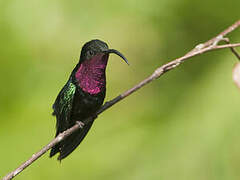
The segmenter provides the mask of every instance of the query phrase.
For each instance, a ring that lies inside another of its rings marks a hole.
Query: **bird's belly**
[[[105,91],[104,93],[100,93],[97,95],[90,95],[82,92],[77,95],[76,96],[74,102],[73,111],[72,113],[74,121],[82,121],[87,118],[94,115],[101,106],[103,103],[105,96]]]

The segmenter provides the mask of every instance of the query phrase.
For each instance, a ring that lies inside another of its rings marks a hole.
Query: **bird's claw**
[[[83,127],[85,124],[84,123],[80,121],[76,121],[76,123],[80,128],[84,128]]]

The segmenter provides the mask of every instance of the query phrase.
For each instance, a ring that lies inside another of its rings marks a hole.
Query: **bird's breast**
[[[88,93],[92,95],[94,95],[98,94],[105,89],[106,84],[105,67],[103,66],[88,66],[84,64],[81,64],[75,75],[78,85],[83,91]]]

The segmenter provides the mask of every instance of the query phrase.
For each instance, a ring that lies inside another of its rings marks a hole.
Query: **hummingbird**
[[[51,149],[50,156],[51,157],[58,153],[59,153],[58,160],[62,160],[75,150],[82,141],[88,132],[92,125],[94,121],[87,122],[85,125],[84,121],[88,118],[93,117],[102,105],[103,104],[106,92],[106,67],[108,62],[109,54],[113,53],[119,55],[128,65],[128,60],[124,57],[122,53],[114,49],[109,49],[107,44],[100,40],[95,39],[88,42],[84,44],[81,51],[80,58],[78,63],[73,70],[67,82],[61,90],[56,99],[52,107],[53,109],[53,115],[56,116],[56,136],[60,133],[66,130],[74,125],[78,122],[84,123],[84,127],[78,130],[56,145]]]

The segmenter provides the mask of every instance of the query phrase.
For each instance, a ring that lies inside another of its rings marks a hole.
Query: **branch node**
[[[224,41],[225,38],[224,38],[222,34],[221,34],[217,36],[215,40],[216,41],[213,41],[212,45],[209,46],[211,47],[215,47],[220,41]]]
[[[238,53],[234,48],[235,47],[230,47],[231,52],[236,56],[239,61],[240,61],[240,55]],[[225,42],[227,43],[225,44],[230,44],[230,42],[229,38],[225,37],[227,38],[222,38],[221,40]]]
[[[197,45],[197,47],[196,45],[194,49],[196,50],[200,50],[204,48],[205,45],[202,43],[200,44]]]

